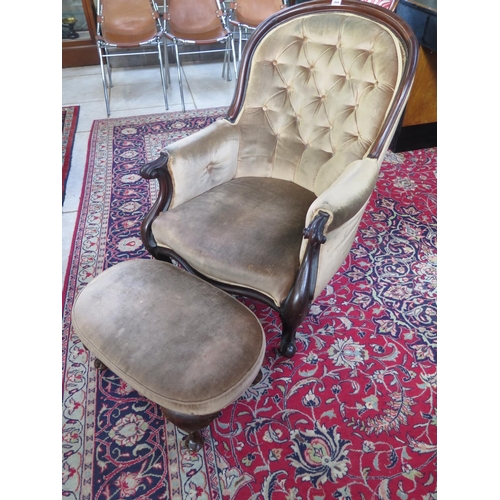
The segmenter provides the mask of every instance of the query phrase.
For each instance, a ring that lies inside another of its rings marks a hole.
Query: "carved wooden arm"
[[[156,242],[153,237],[151,227],[154,220],[161,212],[169,208],[171,201],[173,192],[172,183],[172,179],[167,167],[169,157],[167,153],[162,152],[157,160],[143,166],[140,171],[141,176],[146,179],[157,179],[159,186],[159,194],[152,207],[144,219],[141,225],[141,238],[146,248],[151,254],[156,256]]]

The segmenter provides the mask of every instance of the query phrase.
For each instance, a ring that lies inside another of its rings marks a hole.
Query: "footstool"
[[[168,263],[155,260],[138,259],[123,262],[107,269],[87,285],[78,296],[73,307],[72,316],[74,330],[82,342],[97,358],[97,367],[110,369],[139,393],[159,405],[165,417],[179,428],[188,433],[185,440],[189,450],[198,451],[204,443],[200,430],[217,417],[222,409],[237,400],[259,376],[265,352],[265,336],[259,321],[251,311],[231,296],[189,273]]]

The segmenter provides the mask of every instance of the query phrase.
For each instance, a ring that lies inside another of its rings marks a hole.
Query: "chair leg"
[[[164,59],[165,69],[166,75],[167,87],[171,84],[170,69],[168,51],[168,42],[166,38],[165,38],[163,44],[164,42]]]
[[[224,58],[222,70],[222,78],[225,78],[226,71],[229,71],[229,64],[228,57],[227,42],[226,44],[226,48],[224,52]]]
[[[308,306],[306,309],[301,311],[298,307],[296,310],[287,310],[280,312],[280,315],[282,323],[282,331],[279,350],[279,353],[286,358],[290,358],[294,356],[297,350],[295,342],[296,332],[297,329],[306,317],[310,308]]]
[[[195,452],[199,451],[202,448],[204,441],[200,431],[205,427],[206,427],[216,418],[220,415],[220,412],[208,415],[189,415],[176,412],[160,406],[161,411],[167,420],[180,429],[188,433],[184,441],[189,450]]]
[[[105,51],[106,57],[105,56],[106,61],[109,87],[110,89],[113,85],[112,80],[112,65],[110,61],[109,52],[107,47],[105,47]]]
[[[230,42],[232,38],[232,37],[229,36],[226,40],[225,47],[225,63],[227,59],[227,78],[226,78],[228,82],[231,81],[230,61],[229,53],[230,47]],[[224,70],[223,72],[223,77],[224,75]]]
[[[169,109],[166,85],[165,75],[163,63],[162,59],[161,42],[159,39],[157,43],[158,56],[160,68],[160,73],[163,91],[165,105],[165,109],[168,110]]]
[[[239,35],[238,42],[238,67],[240,63],[242,56],[242,40],[243,42],[242,27],[240,26],[238,26],[238,30]]]
[[[183,111],[185,111],[185,105],[183,89],[182,80],[180,61],[179,51],[177,42],[174,44],[176,57],[178,76],[179,86]]]
[[[235,76],[235,80],[237,80],[238,79],[238,75],[239,63],[236,58],[236,55],[234,43],[234,39],[232,36],[230,41],[231,45],[231,48],[233,59],[234,72]]]
[[[101,69],[101,74],[103,86],[105,102],[106,106],[107,114],[108,118],[110,115],[110,108],[109,97],[110,99],[108,82],[107,80],[104,68],[104,64],[102,51],[102,47],[98,47],[99,56]]]

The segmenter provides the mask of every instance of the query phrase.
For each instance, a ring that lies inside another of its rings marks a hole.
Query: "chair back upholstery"
[[[222,18],[223,14],[220,3],[216,0],[169,0],[168,5],[168,33],[173,36],[185,40],[204,41],[208,40],[213,41],[224,36],[227,32],[223,23]]]
[[[273,14],[286,6],[282,0],[237,0],[233,6],[235,14],[235,19],[237,22],[247,26],[255,28],[263,21]]]
[[[100,0],[101,9],[101,13],[98,17],[99,28],[98,32],[102,40],[109,44],[121,47],[132,47],[150,41],[158,34],[159,26],[158,22],[159,16],[157,11],[150,0]]]
[[[388,10],[355,0],[344,0],[340,6],[332,6],[330,0],[316,0],[297,7],[283,10],[260,25],[245,48],[236,92],[227,118],[239,124],[240,144],[237,176],[267,176],[292,181],[319,195],[339,176],[347,165],[369,155],[383,157],[402,113],[411,85],[419,47],[414,34],[405,22]]]

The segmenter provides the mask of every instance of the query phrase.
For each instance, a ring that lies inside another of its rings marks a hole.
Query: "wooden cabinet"
[[[402,121],[391,145],[391,150],[396,152],[437,146],[437,0],[400,0],[395,12],[404,19],[412,28],[420,43],[419,56],[414,83],[408,101]]]
[[[75,39],[62,39],[62,68],[94,65],[100,64],[95,40],[96,32],[96,8],[93,0],[63,0],[62,17],[74,16],[80,21],[75,27],[79,36]]]

